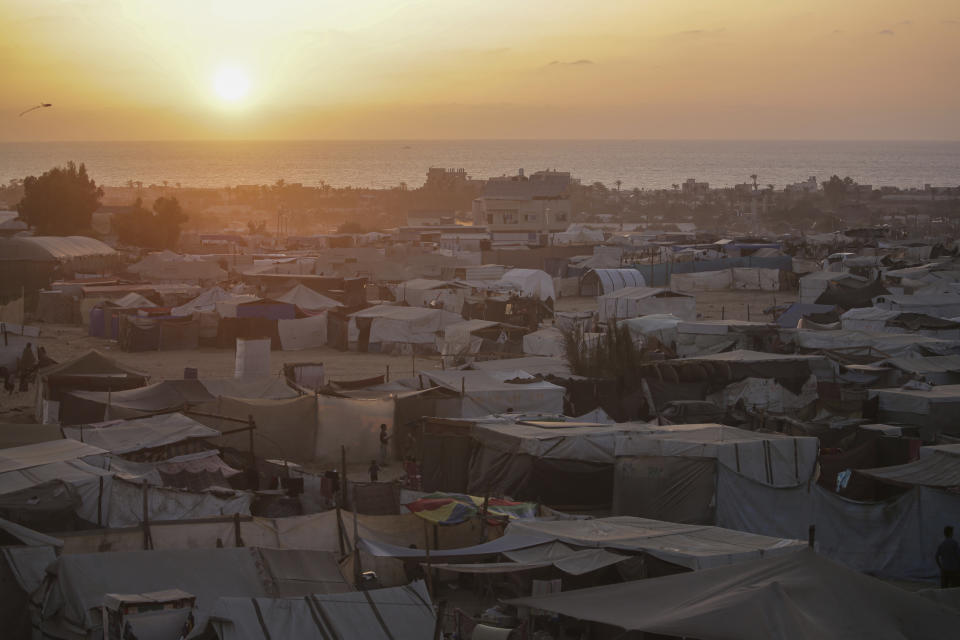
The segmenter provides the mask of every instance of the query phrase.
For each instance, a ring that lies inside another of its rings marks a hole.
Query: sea
[[[584,183],[600,182],[611,188],[640,189],[668,188],[691,177],[720,188],[750,181],[750,174],[757,174],[758,184],[779,187],[815,176],[822,181],[835,174],[878,187],[960,186],[960,141],[721,141],[617,140],[487,140],[431,141],[241,141],[0,143],[0,182],[37,174],[71,160],[85,163],[91,176],[100,184],[121,187],[129,181],[187,187],[217,187],[274,183],[280,179],[313,187],[325,183],[335,187],[388,188],[405,183],[410,189],[422,185],[429,167],[462,168],[475,179],[548,169],[567,171]]]

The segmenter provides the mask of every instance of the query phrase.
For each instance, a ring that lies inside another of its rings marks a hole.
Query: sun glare
[[[213,80],[213,87],[217,95],[224,101],[234,103],[243,99],[247,94],[250,87],[250,83],[246,73],[241,69],[234,67],[222,67],[216,73]]]

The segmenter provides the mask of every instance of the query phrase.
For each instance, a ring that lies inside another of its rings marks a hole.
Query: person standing
[[[29,382],[34,373],[36,367],[37,361],[33,353],[32,347],[32,343],[27,343],[22,352],[19,365],[20,371],[19,373],[20,379],[19,391],[23,392],[29,390]]]
[[[387,424],[381,424],[380,427],[379,437],[380,449],[380,464],[382,467],[386,467],[388,463],[388,444],[391,437],[388,433]]]
[[[960,588],[960,545],[953,537],[954,530],[952,526],[946,526],[944,529],[944,540],[939,546],[936,553],[936,562],[941,572],[941,588],[945,589],[952,588]]]
[[[376,460],[371,460],[368,470],[369,477],[371,482],[378,482],[379,476],[380,467]]]

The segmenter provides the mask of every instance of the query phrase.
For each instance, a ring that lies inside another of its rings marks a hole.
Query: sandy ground
[[[233,350],[209,348],[181,351],[124,352],[120,350],[117,342],[88,336],[85,328],[71,325],[48,325],[40,324],[41,335],[33,343],[45,347],[49,356],[59,362],[65,362],[82,354],[91,349],[97,349],[125,365],[145,373],[155,379],[183,377],[184,367],[197,368],[200,377],[233,377],[235,368],[235,354]],[[280,376],[284,363],[304,362],[323,363],[327,378],[337,380],[365,378],[387,373],[388,366],[391,379],[410,376],[414,371],[440,368],[439,356],[431,358],[347,352],[324,348],[297,351],[271,351],[271,372]],[[35,389],[32,385],[28,392],[9,395],[0,393],[0,423],[33,423],[33,405]]]
[[[696,292],[698,318],[702,320],[712,320],[727,319],[761,321],[772,321],[770,314],[763,311],[773,306],[792,303],[797,301],[798,296],[796,292],[733,291]],[[591,297],[565,297],[558,300],[555,308],[559,311],[585,311],[597,309],[596,299]]]

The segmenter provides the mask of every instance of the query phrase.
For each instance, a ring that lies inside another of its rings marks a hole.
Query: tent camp
[[[211,625],[219,640],[261,640],[265,637],[311,640],[326,640],[330,638],[345,640],[421,640],[432,636],[437,621],[424,581],[419,581],[404,586],[358,592],[305,595],[301,598],[219,598],[210,615]]]
[[[171,314],[175,316],[188,316],[194,313],[215,311],[217,302],[224,302],[233,299],[235,295],[227,292],[219,286],[215,286],[203,292],[195,298],[184,304],[171,309]]]
[[[163,251],[150,254],[138,262],[128,267],[129,272],[139,275],[141,280],[151,282],[178,282],[211,283],[223,281],[227,276],[227,272],[221,268],[215,256],[180,255],[170,251]]]
[[[646,287],[646,282],[642,274],[637,269],[588,269],[579,280],[579,295],[593,297],[613,292],[619,289],[631,287]]]
[[[800,552],[689,573],[513,600],[510,604],[558,613],[569,617],[598,622],[631,631],[712,640],[735,638],[743,640],[804,640],[811,638],[842,640],[853,638],[884,640],[932,640],[951,636],[960,624],[960,612],[884,582],[840,566],[806,549]]]
[[[665,288],[628,287],[600,296],[598,300],[600,322],[612,322],[644,315],[657,314],[672,314],[684,320],[691,321],[696,320],[696,299],[692,296],[673,292]]]
[[[260,598],[267,597],[299,597],[311,594],[341,593],[352,590],[342,576],[334,556],[330,552],[252,548],[235,548],[137,551],[63,555],[48,570],[48,580],[38,597],[34,618],[44,637],[57,638],[95,637],[102,632],[101,606],[107,593],[148,593],[176,587],[196,596],[196,630],[201,631],[220,597]]]

